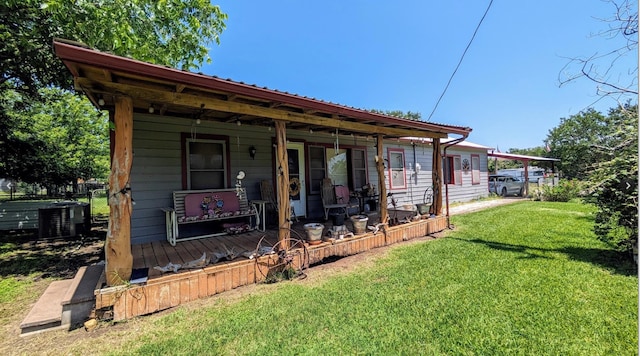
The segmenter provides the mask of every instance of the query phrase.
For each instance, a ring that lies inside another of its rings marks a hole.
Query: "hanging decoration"
[[[289,182],[290,186],[289,193],[290,197],[295,197],[299,195],[301,187],[300,179],[296,177],[292,177]]]

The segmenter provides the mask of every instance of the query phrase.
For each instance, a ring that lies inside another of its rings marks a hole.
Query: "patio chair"
[[[335,190],[336,202],[339,204],[346,204],[347,217],[348,216],[353,214],[350,213],[357,214],[360,212],[360,204],[357,198],[352,196],[350,191],[348,187],[341,185],[336,185]]]
[[[272,182],[268,180],[261,180],[260,185],[261,199],[268,202],[264,206],[269,208],[269,211],[273,212],[273,213],[277,221],[278,209],[278,205],[273,188]],[[298,220],[292,205],[291,209],[290,218],[293,220],[298,221]]]
[[[261,180],[260,185],[261,199],[267,202],[264,207],[268,209],[268,211],[277,216],[278,209],[278,205],[275,196],[272,183],[268,180]]]
[[[336,199],[335,189],[330,178],[326,178],[322,180],[321,187],[321,195],[324,212],[325,220],[328,220],[329,216],[329,211],[332,209],[338,209],[340,212],[345,214],[345,217],[348,217],[347,204],[345,203],[338,203]]]

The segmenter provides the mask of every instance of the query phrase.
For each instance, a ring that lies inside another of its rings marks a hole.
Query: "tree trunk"
[[[377,141],[376,146],[377,150],[376,157],[377,157],[376,164],[376,168],[378,176],[379,193],[380,209],[380,222],[387,222],[388,220],[387,193],[386,186],[384,169],[383,142],[383,135],[379,134],[377,137]]]
[[[107,283],[110,286],[123,284],[129,281],[131,275],[133,261],[131,251],[130,221],[131,215],[131,198],[129,182],[133,156],[132,147],[132,136],[133,114],[132,100],[130,97],[116,96],[114,121],[115,125],[113,153],[109,181],[109,203],[110,211],[107,236],[105,246],[105,252],[106,264],[105,271]]]

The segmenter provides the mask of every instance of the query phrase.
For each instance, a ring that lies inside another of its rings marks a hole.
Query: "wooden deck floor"
[[[162,272],[153,268],[157,266],[165,266],[169,263],[181,264],[201,258],[204,252],[209,258],[215,252],[224,252],[228,249],[240,255],[244,252],[255,251],[262,239],[262,246],[273,246],[278,240],[276,229],[267,229],[264,233],[257,230],[239,234],[218,236],[178,242],[175,246],[171,246],[166,240],[132,246],[133,264],[134,269],[148,268],[149,279],[163,276]],[[291,237],[305,240],[306,236],[303,225],[309,221],[301,220],[293,223]],[[323,222],[326,231],[332,227],[331,221]],[[237,259],[246,259],[244,256]]]

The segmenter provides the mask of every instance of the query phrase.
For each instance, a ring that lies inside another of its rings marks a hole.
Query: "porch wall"
[[[234,178],[239,170],[245,171],[246,177],[243,182],[249,200],[260,199],[259,182],[265,179],[272,180],[271,138],[274,134],[263,127],[239,126],[235,124],[217,124],[204,120],[198,126],[191,120],[155,115],[144,115],[136,114],[134,122],[134,160],[131,175],[132,196],[135,201],[132,216],[131,232],[133,244],[162,240],[166,239],[164,214],[160,209],[173,206],[172,191],[182,190],[182,168],[181,133],[192,133],[196,138],[200,135],[210,135],[229,136],[229,148],[231,181],[227,183],[228,188],[235,185]],[[254,161],[249,157],[249,146],[256,146],[257,152]]]
[[[245,260],[220,264],[193,271],[183,272],[150,279],[146,285],[122,286],[96,290],[96,309],[113,308],[113,316],[116,321],[156,312],[233,289],[242,286],[262,282],[266,273],[267,260],[275,258],[275,255],[261,257],[256,260]],[[389,228],[386,235],[380,231],[376,234],[369,233],[339,241],[333,244],[326,242],[316,246],[308,246],[310,264],[320,263],[325,258],[337,256],[342,257],[356,254],[380,247],[420,237],[446,229],[446,217],[440,217],[418,221]]]
[[[182,190],[182,168],[181,133],[190,133],[196,138],[202,135],[228,136],[229,140],[229,149],[231,181],[227,184],[230,188],[236,183],[233,179],[239,170],[245,171],[246,177],[243,182],[249,200],[260,199],[259,181],[264,180],[273,180],[273,142],[274,132],[265,127],[245,125],[238,126],[234,123],[220,123],[204,120],[198,126],[194,120],[148,114],[136,114],[134,118],[133,137],[134,160],[131,175],[132,196],[135,202],[131,219],[131,240],[133,244],[164,240],[166,236],[163,208],[172,206],[172,191]],[[417,143],[415,148],[416,160],[422,167],[416,178],[411,176],[414,161],[413,148],[409,142],[385,141],[385,160],[388,148],[400,148],[404,149],[407,172],[407,188],[391,190],[399,205],[422,203],[425,190],[432,185],[431,171],[432,163],[431,144]],[[472,153],[480,155],[481,169],[481,184],[471,185],[471,172],[463,173],[463,185],[449,185],[450,202],[470,200],[487,195],[487,170],[486,151],[452,148],[447,151],[469,159]],[[377,184],[378,180],[374,162],[375,150],[374,139],[346,137],[340,136],[340,145],[365,147],[369,182]],[[292,141],[332,144],[335,139],[328,133],[309,133],[305,131],[287,130],[287,138]],[[320,195],[307,194],[307,217],[320,220],[323,214]],[[250,145],[257,149],[256,159],[251,159],[248,152]],[[381,203],[386,204],[384,197]]]

